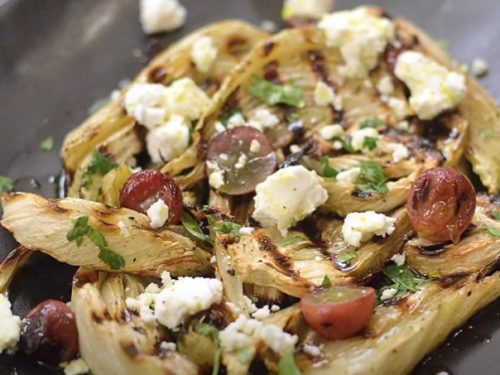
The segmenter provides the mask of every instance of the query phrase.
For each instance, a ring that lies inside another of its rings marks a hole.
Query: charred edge
[[[413,208],[416,209],[418,205],[427,201],[429,195],[431,182],[430,179],[425,179],[422,184],[415,192],[413,196],[412,203]]]
[[[145,335],[146,333],[146,332],[143,327],[137,326],[133,326],[132,329],[136,332],[142,335]]]
[[[277,44],[273,41],[269,41],[265,43],[264,44],[262,47],[262,51],[263,57],[268,57],[271,53],[276,45]]]
[[[236,35],[232,35],[234,36],[229,37],[227,41],[226,46],[228,53],[234,56],[239,56],[247,52],[248,48],[249,40],[246,38],[242,36]]]
[[[490,264],[482,270],[481,270],[476,279],[476,282],[479,282],[485,278],[492,275],[498,271],[500,270],[500,256],[499,256]]]
[[[57,204],[59,202],[56,200],[48,200],[48,204],[49,208],[57,213],[61,213],[63,214],[69,212],[69,210],[61,207]]]
[[[79,288],[83,287],[86,283],[92,284],[97,282],[98,280],[98,273],[95,271],[89,271],[87,272],[76,274],[73,280],[73,286],[77,288]]]
[[[164,66],[156,66],[151,69],[148,74],[148,81],[154,83],[162,83],[166,81],[167,77],[167,72]]]
[[[232,235],[228,235],[221,238],[220,242],[223,247],[226,248],[234,244],[239,243],[239,238],[236,236]]]
[[[1,196],[3,204],[4,203],[10,202],[23,197],[23,194],[18,192],[4,192]]]
[[[137,348],[134,343],[128,342],[123,342],[120,344],[122,349],[127,356],[132,359],[136,358],[139,354],[139,352]]]
[[[273,258],[276,264],[284,271],[289,275],[293,275],[295,274],[292,269],[292,265],[288,257],[280,253],[276,245],[272,242],[270,238],[266,236],[261,234],[257,234],[256,236],[259,246],[259,250],[264,252],[268,252]]]
[[[272,82],[276,84],[280,84],[281,82],[279,75],[278,69],[280,64],[276,61],[272,61],[270,62],[264,66],[264,78],[267,80]]]
[[[442,279],[437,280],[438,285],[443,288],[449,288],[453,286],[457,289],[459,289],[462,285],[461,280],[462,282],[467,275],[467,273],[463,273],[459,272],[448,276]]]
[[[314,50],[309,50],[308,53],[308,58],[312,71],[323,81],[328,84],[332,85],[329,79],[328,74],[328,70],[326,66],[325,57],[320,51]]]
[[[15,264],[30,250],[26,250],[28,249],[22,247],[18,247],[9,253],[5,259],[0,264],[0,265],[7,266],[14,264]]]
[[[103,311],[102,315],[101,315],[94,311],[95,312],[92,312],[91,318],[95,323],[99,325],[103,323],[104,320],[110,320],[111,318],[108,311],[106,310],[104,311]]]
[[[446,249],[445,248],[445,244],[436,244],[438,245],[433,245],[422,247],[417,247],[418,251],[423,255],[428,256],[436,256],[443,253]]]

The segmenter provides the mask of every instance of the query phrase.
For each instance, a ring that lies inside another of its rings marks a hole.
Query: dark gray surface
[[[164,45],[183,34],[207,23],[226,18],[241,18],[257,23],[265,19],[279,19],[280,0],[182,0],[189,10],[188,23],[184,28],[161,38],[148,38],[142,34],[138,22],[138,0],[0,0],[0,174],[22,179],[21,186],[25,191],[29,186],[27,177],[39,177],[45,195],[53,194],[55,187],[47,182],[48,176],[59,173],[60,164],[56,150],[46,154],[38,150],[38,143],[49,134],[55,136],[57,148],[61,145],[63,135],[87,117],[87,110],[95,101],[108,95],[123,78],[132,78],[144,64],[153,46]],[[474,57],[482,57],[489,61],[491,72],[483,81],[494,97],[500,98],[500,1],[496,0],[412,0],[384,0],[371,2],[387,9],[392,15],[401,15],[417,23],[435,37],[449,40],[454,54],[460,61],[470,63]],[[428,360],[416,370],[415,374],[431,374],[447,369],[455,374],[500,374],[500,368],[496,357],[500,350],[500,302],[497,301],[466,324],[462,332],[453,337]],[[40,255],[33,264],[24,269],[14,282],[11,293],[16,313],[23,314],[32,306],[47,297],[69,298],[72,269],[60,265]],[[8,357],[0,355],[0,374],[43,374],[54,372],[38,366],[22,356]],[[14,246],[12,239],[0,231],[0,259]],[[339,0],[336,7],[345,8],[366,2],[360,1]],[[145,57],[134,57],[140,49]]]

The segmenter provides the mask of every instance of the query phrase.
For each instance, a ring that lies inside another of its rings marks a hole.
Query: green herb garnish
[[[241,225],[232,222],[226,221],[223,222],[218,224],[216,224],[212,226],[212,230],[215,232],[219,232],[225,234],[232,234],[238,236],[241,234],[239,232],[241,228]]]
[[[495,132],[491,129],[486,129],[482,131],[481,132],[480,134],[482,138],[486,139],[490,139],[496,136]]]
[[[423,284],[427,279],[422,276],[417,274],[407,268],[395,265],[388,265],[380,271],[390,280],[392,284],[381,289],[381,293],[382,292],[387,289],[397,289],[397,294],[393,297],[399,298],[404,296],[409,293],[414,292],[418,289],[419,286]]]
[[[203,232],[194,218],[188,211],[184,211],[181,218],[181,222],[184,228],[194,237],[200,240],[208,243],[213,245],[213,240],[207,235]]]
[[[352,260],[357,259],[357,255],[354,251],[350,251],[337,256],[337,260],[343,263],[348,263]]]
[[[282,355],[280,360],[278,364],[278,375],[301,375],[301,373],[300,369],[296,366],[293,350],[286,350]]]
[[[362,147],[367,149],[370,151],[371,151],[377,147],[377,143],[378,139],[373,137],[366,136],[365,138],[364,136]]]
[[[493,227],[487,227],[486,226],[485,231],[494,236],[499,237],[500,237],[500,229]]]
[[[100,249],[98,257],[113,270],[117,270],[125,266],[125,261],[123,257],[109,248],[106,240],[103,234],[88,224],[89,218],[88,216],[82,216],[75,220],[73,228],[66,235],[67,240],[71,242],[75,240],[79,248],[82,244],[85,236],[89,238],[94,245]]]
[[[322,169],[322,176],[328,178],[334,178],[337,176],[338,172],[335,168],[331,167],[330,164],[328,156],[322,156],[320,160],[321,163],[323,168]]]
[[[355,153],[355,151],[351,143],[351,140],[349,136],[348,136],[346,141],[342,141],[342,146],[345,151],[349,153]]]
[[[53,149],[54,145],[54,138],[51,136],[49,136],[41,142],[39,146],[41,150],[46,151],[50,151]]]
[[[297,87],[289,85],[277,85],[271,82],[253,75],[251,83],[247,90],[247,93],[260,99],[269,105],[284,104],[290,105],[290,106],[302,108],[305,104],[301,89]]]
[[[306,240],[304,237],[300,236],[293,236],[288,238],[287,238],[280,242],[280,246],[283,247],[289,246],[294,244],[306,241]]]
[[[370,118],[372,119],[367,119],[361,122],[359,126],[360,129],[369,128],[375,128],[383,124],[383,120],[382,122],[379,118]]]
[[[222,353],[222,349],[220,348],[218,348],[215,353],[214,358],[212,371],[212,375],[217,375],[219,374],[221,359]]]
[[[328,288],[332,286],[331,281],[327,275],[325,275],[322,282],[321,287],[324,288]]]
[[[220,367],[221,357],[222,351],[220,347],[219,330],[213,325],[197,321],[194,325],[194,330],[198,333],[204,336],[210,337],[211,339],[217,347],[217,349],[214,355],[212,375],[218,375]]]
[[[92,183],[92,175],[99,175],[103,176],[110,171],[118,167],[118,164],[113,161],[112,159],[98,151],[99,150],[94,150],[92,154],[92,158],[85,172],[82,177],[81,185],[85,187],[89,187]]]
[[[363,161],[361,164],[361,169],[360,176],[357,183],[359,191],[368,193],[375,192],[382,194],[388,193],[388,189],[386,185],[387,178],[381,165],[374,161]]]
[[[13,190],[14,186],[14,182],[11,178],[4,176],[0,176],[0,193],[1,193]]]
[[[500,220],[500,211],[496,210],[497,211],[492,211],[491,215],[493,215],[491,216],[497,220]]]

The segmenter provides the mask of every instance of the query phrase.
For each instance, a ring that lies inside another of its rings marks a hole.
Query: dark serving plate
[[[48,196],[55,196],[57,191],[57,176],[61,168],[57,150],[67,132],[86,118],[90,106],[98,100],[107,96],[123,79],[132,78],[155,52],[186,33],[210,22],[228,18],[242,18],[257,24],[266,19],[279,20],[281,0],[181,0],[189,9],[188,22],[182,29],[160,37],[145,37],[138,24],[138,0],[0,0],[0,174],[16,178],[16,189],[35,192]],[[483,82],[495,98],[500,98],[500,45],[497,40],[500,35],[500,2],[496,0],[421,0],[417,1],[379,0],[371,3],[382,6],[391,14],[403,16],[413,21],[435,36],[449,41],[453,53],[458,60],[469,63],[476,57],[486,58],[492,69]],[[442,371],[451,374],[500,374],[500,365],[497,357],[500,350],[500,301],[496,301],[475,316],[418,366],[414,374],[436,374]],[[10,295],[16,313],[22,316],[37,303],[48,298],[69,299],[73,268],[59,264],[45,256],[39,254],[17,276],[12,285]],[[42,367],[18,353],[14,356],[0,356],[0,374],[54,374],[55,370]],[[15,246],[15,242],[4,230],[0,230],[0,260]],[[55,137],[56,145],[53,152],[41,152],[38,146],[41,140],[50,135]],[[354,0],[337,0],[337,8],[348,8],[365,2]]]

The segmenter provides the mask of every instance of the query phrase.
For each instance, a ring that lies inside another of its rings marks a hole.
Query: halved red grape
[[[329,339],[343,339],[348,338],[358,333],[367,325],[373,314],[375,303],[375,291],[373,288],[352,286],[335,286],[324,289],[319,289],[313,292],[306,294],[300,301],[301,310],[309,326],[322,335]]]
[[[169,216],[168,223],[175,224],[179,222],[182,214],[183,207],[183,203],[181,190],[177,184],[170,176],[155,170],[145,170],[134,174],[129,177],[122,188],[120,194],[120,203],[122,207],[126,207],[143,213],[147,212],[148,208],[161,198],[169,208]]]
[[[462,234],[471,223],[476,204],[476,196],[474,188],[470,181],[462,173],[450,168],[438,167],[430,169],[419,175],[412,185],[407,203],[407,209],[412,226],[421,238],[437,243],[442,243],[450,240],[457,242]]]
[[[276,168],[277,161],[275,153],[268,139],[262,132],[255,128],[246,126],[241,126],[222,132],[213,139],[208,148],[207,159],[207,168],[209,174],[217,170],[223,171],[224,179],[224,183],[220,186],[216,188],[220,191],[232,195],[240,195],[249,193],[255,190],[256,185],[264,181],[266,177],[273,173]]]
[[[74,312],[64,303],[57,300],[47,300],[42,302],[26,315],[22,322],[21,337],[20,344],[23,351],[34,356],[39,360],[47,364],[56,365],[62,362],[66,362],[75,358],[79,350],[78,335]]]

